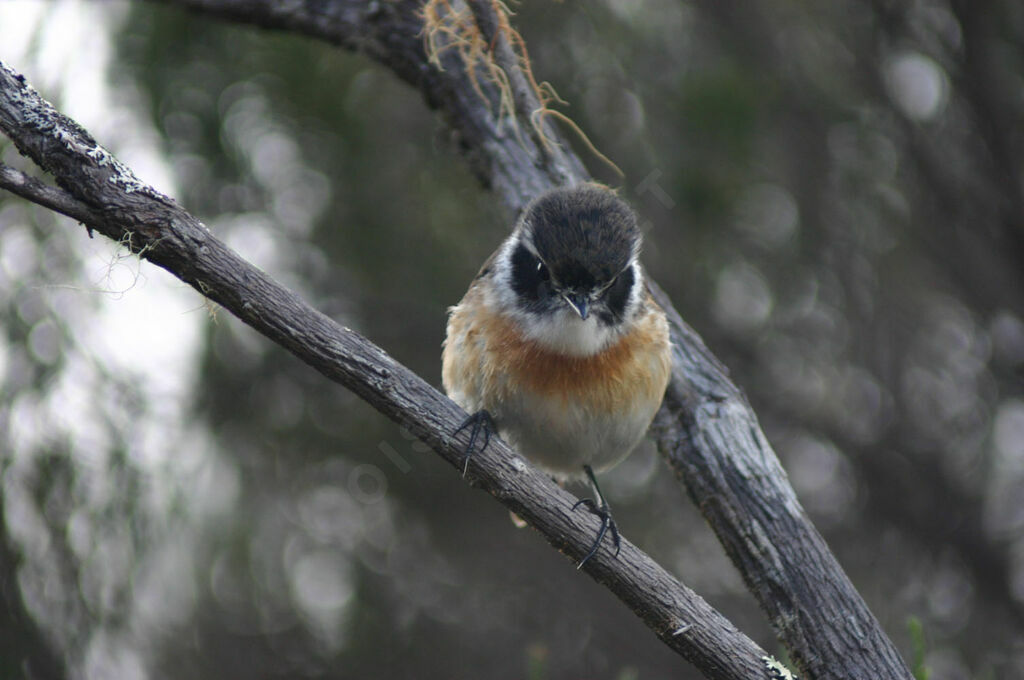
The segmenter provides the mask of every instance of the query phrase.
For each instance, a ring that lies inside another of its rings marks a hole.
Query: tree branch
[[[135,252],[172,273],[329,378],[347,387],[394,421],[408,428],[458,470],[469,436],[449,437],[466,415],[456,405],[365,338],[331,320],[240,257],[210,233],[205,226],[171,200],[140,181],[72,121],[57,112],[7,66],[0,61],[0,130],[14,141],[20,151],[57,179],[67,192],[51,188],[4,167],[4,186],[33,187],[18,194],[48,207],[60,205],[88,227],[128,246]],[[728,680],[767,677],[766,653],[693,592],[626,540],[616,558],[606,544],[585,566],[585,571],[616,594],[669,646],[696,665],[707,677]],[[494,437],[488,449],[473,456],[466,478],[471,485],[485,490],[543,534],[552,545],[576,561],[586,554],[597,528],[597,518],[572,510],[576,499]]]
[[[57,187],[53,187],[44,183],[39,180],[11,167],[0,164],[0,187],[29,201],[84,223],[99,220],[99,213],[74,198],[67,192]]]
[[[664,294],[655,285],[658,301],[670,313],[676,356],[674,374],[653,430],[661,449],[725,547],[800,669],[810,678],[866,677],[910,678],[909,671],[798,502],[789,482],[746,400],[696,334],[679,317]],[[364,3],[351,0],[333,3],[331,11],[346,17],[336,24],[312,11],[319,3],[293,3],[285,11],[269,0],[169,0],[234,20],[305,33],[371,56],[422,91],[429,105],[441,108],[477,173],[512,209],[520,209],[530,197],[562,181],[583,179],[570,152],[548,159],[535,144],[509,135],[490,113],[498,100],[491,89],[492,108],[480,105],[464,66],[449,54],[443,70],[431,69],[424,49],[416,2]],[[475,0],[469,4],[482,32],[497,47],[495,3]],[[520,67],[498,53],[499,66],[507,70]],[[519,99],[516,110],[521,118],[530,104]],[[559,149],[568,148],[554,132],[552,136]]]
[[[674,376],[653,429],[661,449],[718,536],[801,670],[810,678],[911,678],[909,671],[804,512],[746,400],[696,334],[679,317],[662,291],[652,287],[671,320],[675,354]],[[454,465],[465,442],[446,440],[462,416],[454,405],[358,335],[337,326],[237,258],[170,200],[141,189],[142,205],[103,192],[112,187],[65,186],[72,192],[87,191],[113,220],[93,227],[115,239],[134,232],[130,246],[180,277],[331,378],[347,386],[391,418],[406,425]],[[552,130],[556,153],[513,131],[515,126],[492,115],[499,99],[494,85],[482,81],[481,89],[494,105],[486,106],[475,89],[473,74],[451,49],[438,56],[444,69],[435,68],[426,55],[418,2],[273,2],[269,0],[176,0],[180,4],[227,19],[306,34],[371,56],[421,91],[429,105],[441,110],[475,172],[512,209],[519,209],[532,197],[553,185],[585,179],[581,163]],[[617,594],[666,642],[711,677],[766,677],[757,648],[632,545],[625,544],[617,561],[602,550],[586,570]],[[496,444],[470,466],[470,482],[490,492],[545,535],[553,546],[579,557],[595,523],[569,514],[572,498],[526,466],[502,444]],[[476,21],[494,34],[496,3],[473,2]],[[531,108],[514,89],[518,117]],[[520,66],[501,58],[501,68],[514,71]]]
[[[270,29],[290,31],[316,38],[367,56],[383,65],[423,94],[429,107],[442,111],[449,129],[456,135],[455,142],[482,183],[489,188],[513,211],[518,211],[533,198],[553,186],[584,181],[588,176],[579,159],[564,146],[556,144],[550,155],[529,136],[517,134],[517,125],[493,117],[481,102],[478,89],[493,102],[497,111],[499,98],[495,86],[483,77],[472,79],[454,48],[435,55],[442,68],[433,65],[425,48],[426,39],[419,1],[367,2],[363,0],[338,0],[328,3],[311,0],[283,3],[272,0],[160,0],[164,3],[186,7],[209,16]],[[520,99],[516,103],[530,112],[535,108]],[[528,130],[531,124],[527,118],[521,125]],[[558,138],[550,127],[545,127],[552,137]],[[507,68],[518,69],[513,62]]]

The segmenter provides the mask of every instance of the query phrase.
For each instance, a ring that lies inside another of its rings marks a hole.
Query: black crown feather
[[[555,189],[535,199],[527,208],[523,217],[523,223],[541,260],[548,266],[554,278],[564,287],[577,290],[588,290],[601,287],[611,281],[624,270],[639,247],[640,233],[635,215],[628,205],[610,190],[595,184],[584,184],[573,187]]]

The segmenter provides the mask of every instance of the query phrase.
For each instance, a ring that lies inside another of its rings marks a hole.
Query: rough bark
[[[743,394],[697,336],[677,315],[664,293],[654,285],[656,295],[671,317],[675,356],[673,379],[653,429],[660,448],[723,544],[801,671],[809,678],[911,678],[909,671],[804,512]],[[408,427],[456,466],[466,438],[446,439],[462,415],[454,405],[357,334],[341,328],[238,258],[170,200],[145,187],[136,187],[120,170],[86,162],[93,140],[78,141],[78,153],[54,134],[54,126],[38,128],[4,104],[0,106],[0,123],[18,145],[77,199],[102,213],[103,224],[85,223],[114,239],[128,240],[135,251],[171,271],[334,380],[343,383],[387,415]],[[527,120],[520,121],[521,135],[506,121],[496,119],[474,88],[455,50],[442,54],[443,70],[432,65],[426,55],[417,2],[272,2],[268,0],[179,0],[175,2],[226,19],[302,33],[370,56],[419,89],[430,106],[439,109],[478,176],[514,211],[544,188],[587,178],[580,162],[549,127],[544,132],[559,144],[551,148],[540,141]],[[711,677],[772,677],[758,649],[704,603],[627,542],[616,561],[603,549],[585,570],[612,590],[666,642]],[[469,478],[540,530],[555,547],[579,558],[597,523],[569,511],[573,498],[525,465],[503,445],[497,442],[470,467]],[[492,2],[472,2],[471,9],[501,68],[512,75],[520,68],[496,33]],[[529,91],[515,90],[517,116],[536,109]],[[484,94],[496,100],[494,90],[484,82]],[[14,83],[4,82],[5,102]]]
[[[0,166],[0,187],[82,221],[86,227],[124,244],[137,254],[166,269],[329,378],[349,388],[393,420],[407,428],[460,471],[469,435],[451,436],[466,415],[454,403],[359,334],[334,322],[232,251],[175,202],[141,182],[72,121],[61,115],[25,84],[24,79],[0,62],[0,129],[14,141],[20,151],[56,178],[61,188],[49,187],[13,169]],[[765,652],[695,594],[628,541],[624,541],[616,558],[606,543],[583,570],[610,589],[667,644],[697,666],[707,677],[725,680],[770,677]],[[473,456],[466,477],[469,484],[484,489],[543,534],[551,544],[577,562],[587,553],[598,527],[596,518],[572,508],[577,499],[525,462],[496,437],[485,451]]]

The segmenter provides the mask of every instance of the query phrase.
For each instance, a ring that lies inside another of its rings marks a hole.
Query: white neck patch
[[[572,356],[582,357],[594,355],[605,349],[617,339],[623,327],[612,327],[601,324],[594,315],[582,320],[572,309],[559,309],[555,313],[544,315],[518,314],[520,328],[525,336],[545,348],[557,353]]]

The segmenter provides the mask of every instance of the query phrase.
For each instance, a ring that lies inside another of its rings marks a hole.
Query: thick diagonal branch
[[[671,313],[676,359],[673,379],[655,428],[659,446],[727,550],[797,664],[809,678],[910,678],[909,671],[796,499],[788,480],[746,400],[699,338],[675,313],[665,295],[658,291],[659,302]],[[440,108],[481,180],[515,211],[531,197],[557,183],[585,178],[572,152],[549,156],[529,141],[515,138],[490,112],[496,108],[483,105],[453,53],[444,62],[444,70],[431,67],[424,50],[417,2],[367,3],[351,0],[331,3],[329,11],[319,2],[276,3],[269,0],[164,0],[198,9],[232,20],[303,33],[369,55],[420,90],[431,107]],[[498,3],[476,0],[470,5],[485,35],[500,23],[486,13],[497,11]],[[503,69],[518,68],[506,58]],[[524,102],[516,102],[520,117]]]
[[[306,302],[237,255],[172,200],[139,181],[130,170],[105,151],[82,128],[54,110],[13,71],[0,62],[0,129],[37,165],[54,176],[63,189],[54,189],[0,165],[0,184],[33,201],[72,215],[88,228],[127,245],[139,255],[164,268],[332,380],[346,386],[396,422],[407,427],[452,465],[460,469],[468,435],[449,437],[466,415],[456,405],[368,340],[310,307]],[[701,599],[634,546],[625,541],[617,559],[606,545],[584,569],[624,601],[664,642],[696,665],[707,677],[731,680],[765,677],[764,652]],[[487,491],[538,530],[552,545],[577,561],[587,552],[597,529],[597,519],[572,510],[576,499],[529,465],[495,437],[485,452],[473,456],[467,477],[471,484]]]

